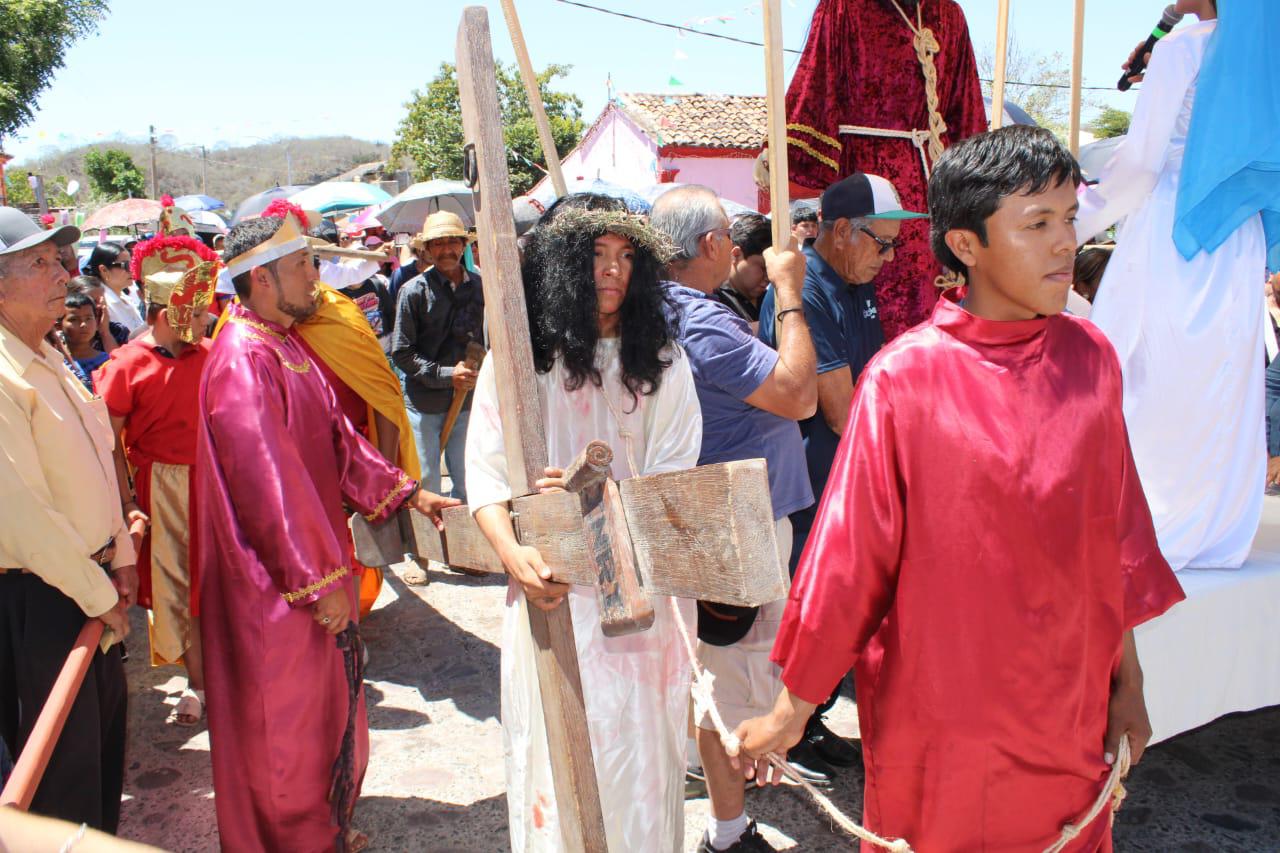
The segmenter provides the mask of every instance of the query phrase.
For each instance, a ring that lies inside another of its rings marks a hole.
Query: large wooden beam
[[[485,271],[485,308],[494,365],[510,485],[514,495],[528,494],[547,467],[545,428],[542,422],[515,233],[489,23],[486,8],[473,6],[464,9],[457,39],[457,68],[465,138],[474,155],[475,213],[482,267]],[[607,846],[568,601],[550,612],[527,606],[532,634],[562,839],[567,850],[606,853]]]

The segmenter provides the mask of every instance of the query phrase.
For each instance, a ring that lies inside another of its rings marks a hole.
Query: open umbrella
[[[204,210],[187,211],[198,233],[226,233],[228,229],[225,220],[215,212]]]
[[[1116,150],[1125,139],[1125,135],[1099,140],[1081,147],[1077,158],[1086,179],[1092,181],[1097,181],[1102,170],[1114,155]]]
[[[428,215],[441,210],[450,211],[458,215],[468,228],[474,225],[473,191],[463,182],[437,179],[412,185],[392,199],[376,217],[387,231],[394,233],[416,233],[420,231]]]
[[[569,182],[567,186],[567,194],[584,193],[593,193],[620,199],[625,203],[630,212],[637,214],[648,214],[652,203],[636,190],[596,178],[598,179],[579,179]],[[544,181],[531,196],[546,207],[550,206],[557,198],[553,185],[550,181]]]
[[[180,196],[174,200],[176,206],[188,212],[203,211],[212,211],[226,208],[225,202],[207,195],[197,194]]]
[[[326,215],[339,212],[363,208],[389,201],[392,197],[378,185],[352,181],[330,181],[313,185],[290,197],[290,202],[298,205],[306,210],[314,210]]]
[[[277,198],[289,198],[307,187],[300,185],[287,185],[274,187],[244,199],[237,207],[232,222],[233,226],[244,220],[258,215]]]
[[[125,228],[158,221],[162,208],[161,204],[154,200],[138,198],[119,201],[104,206],[87,217],[81,226],[82,230],[90,230],[115,227]]]
[[[1009,126],[1017,124],[1035,127],[1039,124],[1023,109],[1010,101],[1006,100],[1004,107],[1004,115],[1003,126]],[[989,125],[991,120],[992,100],[989,96],[984,96],[984,105]]]

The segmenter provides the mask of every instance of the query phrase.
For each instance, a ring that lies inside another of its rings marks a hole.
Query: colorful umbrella
[[[363,208],[389,201],[392,197],[378,185],[353,181],[330,181],[311,186],[291,197],[290,202],[298,205],[306,210],[314,210],[324,214],[329,214]]]
[[[204,194],[183,195],[174,200],[176,206],[188,212],[203,211],[212,211],[226,208],[225,202]]]
[[[87,217],[82,226],[82,230],[90,230],[117,227],[126,228],[136,225],[158,222],[162,207],[158,201],[139,198],[137,199],[128,199],[106,205]]]
[[[307,188],[302,185],[291,185],[287,186],[277,186],[244,199],[237,207],[232,222],[233,226],[244,220],[258,215],[277,198],[289,198]]]
[[[474,225],[473,191],[465,183],[438,179],[414,184],[393,198],[377,216],[378,220],[387,231],[394,233],[415,233],[420,232],[428,215],[441,210],[450,211],[458,215],[468,228]]]

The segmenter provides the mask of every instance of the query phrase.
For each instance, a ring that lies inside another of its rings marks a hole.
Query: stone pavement
[[[362,628],[372,656],[366,673],[372,759],[356,815],[357,825],[372,836],[373,849],[391,851],[496,851],[507,850],[501,734],[498,722],[498,646],[506,581],[500,577],[475,578],[435,571],[429,587],[409,587],[390,574],[377,608]],[[1280,707],[1225,719],[1151,749],[1130,778],[1129,797],[1118,819],[1114,838],[1119,851],[1280,851]],[[179,669],[147,667],[145,620],[135,610],[130,646],[130,757],[121,835],[175,851],[217,850],[206,730],[166,726],[165,719],[184,685]],[[797,788],[778,788],[751,792],[747,807],[768,840],[780,849],[839,850],[851,848]],[[707,817],[706,799],[687,800],[684,851],[695,850]],[[856,818],[862,805],[860,772],[833,796],[840,808]],[[828,721],[842,735],[857,731],[853,703],[843,697]]]

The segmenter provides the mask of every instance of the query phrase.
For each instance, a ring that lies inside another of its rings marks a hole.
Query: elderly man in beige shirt
[[[123,784],[127,687],[117,641],[128,633],[126,610],[136,592],[135,549],[123,522],[112,451],[114,438],[104,403],[86,391],[45,337],[62,311],[68,277],[58,258],[59,248],[79,239],[78,229],[67,226],[45,232],[19,210],[0,206],[0,736],[12,756],[20,752],[65,659],[86,619],[99,618],[107,629],[32,802],[32,811],[115,832]]]

